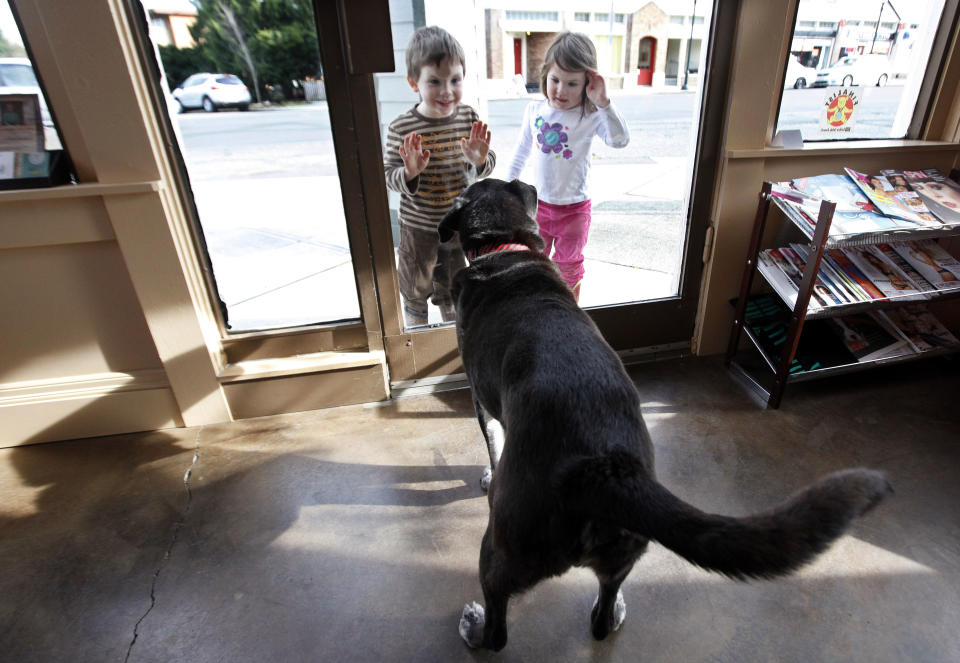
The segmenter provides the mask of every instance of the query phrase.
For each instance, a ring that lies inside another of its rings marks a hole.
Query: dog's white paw
[[[493,479],[493,472],[490,466],[487,466],[484,470],[480,483],[483,492],[488,492],[490,486]]]
[[[465,604],[459,624],[459,633],[468,646],[472,648],[477,648],[481,647],[483,642],[484,618],[484,608],[476,602],[472,602],[472,604]]]
[[[618,631],[625,619],[626,609],[625,600],[621,591],[619,589],[613,609],[613,622],[610,631]],[[594,602],[592,610],[592,615],[595,617],[597,613],[599,601],[599,595]]]
[[[613,630],[617,632],[624,621],[626,613],[625,601],[622,592],[618,590],[618,593],[613,612],[614,616],[614,621]]]

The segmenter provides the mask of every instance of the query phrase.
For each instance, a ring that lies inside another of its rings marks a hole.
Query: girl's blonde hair
[[[598,67],[596,50],[590,38],[582,33],[562,32],[555,39],[547,50],[543,64],[541,68],[540,81],[541,92],[545,95],[547,88],[547,76],[550,68],[554,65],[567,72],[578,72],[590,70],[596,71]],[[581,115],[595,111],[596,107],[586,96],[586,80],[580,99]]]

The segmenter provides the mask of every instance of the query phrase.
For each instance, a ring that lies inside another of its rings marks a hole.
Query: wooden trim
[[[959,142],[884,139],[842,142],[806,142],[802,149],[787,149],[772,147],[753,149],[739,149],[727,150],[726,159],[759,159],[794,158],[856,155],[883,152],[894,152],[898,154],[909,152],[936,152],[960,150]]]
[[[0,191],[0,203],[42,200],[63,199],[95,196],[99,197],[119,195],[130,195],[159,192],[164,184],[158,180],[151,181],[116,183],[96,183],[76,184],[45,188]]]
[[[372,352],[322,352],[283,358],[269,358],[240,362],[226,366],[219,374],[220,383],[227,383],[294,375],[380,365],[385,367],[385,358],[382,350]]]
[[[69,439],[184,426],[164,371],[160,369],[145,369],[126,372],[103,373],[0,384],[0,448]]]

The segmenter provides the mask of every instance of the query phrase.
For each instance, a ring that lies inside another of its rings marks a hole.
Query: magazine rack
[[[725,359],[727,367],[751,387],[760,393],[770,408],[779,407],[787,383],[803,381],[871,368],[876,366],[955,352],[955,348],[944,348],[863,362],[848,363],[821,368],[797,370],[795,360],[806,322],[813,319],[834,317],[868,310],[901,306],[909,302],[892,298],[810,309],[810,303],[824,251],[831,248],[956,235],[960,235],[960,227],[937,229],[901,230],[889,233],[874,233],[832,238],[829,231],[836,208],[835,202],[822,201],[812,236],[797,217],[796,212],[777,196],[772,195],[773,183],[764,181],[760,194],[738,297],[735,301],[735,314]],[[770,351],[751,324],[747,311],[771,204],[777,206],[789,220],[803,232],[810,241],[807,258],[794,302],[768,278],[767,281],[791,311],[785,333],[778,340],[778,352]],[[738,352],[743,332],[762,358],[762,362],[739,361]],[[960,289],[926,294],[931,301],[960,296]]]

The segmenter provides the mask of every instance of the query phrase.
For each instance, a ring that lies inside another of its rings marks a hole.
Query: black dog
[[[466,605],[460,623],[460,633],[469,646],[500,650],[507,642],[506,614],[508,598],[576,565],[592,568],[599,579],[599,595],[591,616],[592,635],[599,640],[618,628],[626,614],[620,586],[652,538],[698,566],[738,579],[785,575],[809,561],[843,533],[852,519],[872,508],[892,490],[882,474],[864,468],[834,473],[774,509],[745,519],[703,513],[670,493],[654,477],[652,444],[641,415],[638,395],[620,360],[576,302],[553,263],[544,256],[535,218],[536,190],[523,182],[485,179],[468,188],[438,227],[442,242],[457,234],[472,264],[455,278],[458,342],[495,473],[488,489],[489,521],[480,552],[479,574],[486,607]]]

